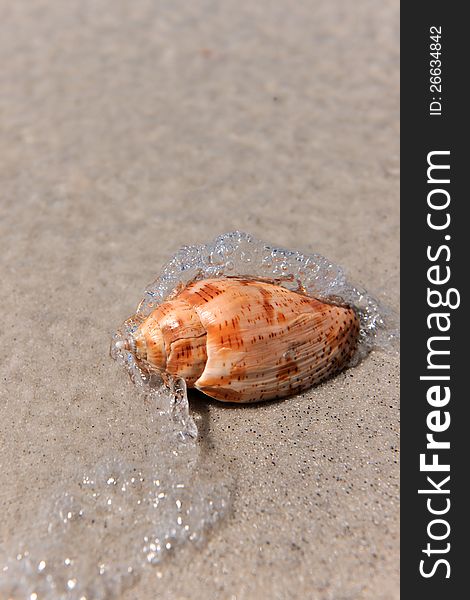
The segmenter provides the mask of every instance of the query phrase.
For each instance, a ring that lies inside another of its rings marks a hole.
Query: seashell
[[[217,400],[231,402],[252,402],[284,397],[309,388],[343,369],[349,362],[357,347],[360,327],[358,317],[352,308],[317,300],[298,291],[291,291],[271,281],[237,277],[224,277],[191,282],[153,310],[127,339],[117,343],[132,353],[141,368],[183,378],[188,386],[195,388]]]

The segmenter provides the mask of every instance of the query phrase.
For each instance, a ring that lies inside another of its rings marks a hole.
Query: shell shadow
[[[213,449],[215,445],[213,440],[211,422],[211,410],[241,410],[250,412],[259,410],[260,406],[267,407],[289,401],[289,397],[281,398],[259,402],[246,403],[222,402],[212,398],[197,390],[193,389],[188,389],[188,397],[191,413],[195,416],[198,429],[198,437],[204,454],[208,453]]]
[[[198,439],[200,443],[203,454],[208,454],[214,446],[212,439],[210,420],[210,403],[207,402],[208,397],[196,390],[192,389],[188,389],[188,398],[191,412],[195,418],[198,430]]]

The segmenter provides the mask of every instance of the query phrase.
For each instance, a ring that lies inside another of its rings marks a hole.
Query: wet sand
[[[116,327],[134,310],[146,284],[156,276],[162,263],[183,244],[206,242],[223,232],[240,229],[278,245],[322,253],[345,267],[348,275],[396,309],[398,304],[398,2],[363,0],[357,3],[311,1],[291,4],[263,1],[129,2],[34,0],[26,4],[1,1],[0,192],[1,327],[0,332],[0,463],[2,472],[0,541],[7,544],[13,535],[28,539],[41,517],[39,505],[77,466],[93,464],[98,455],[120,453],[131,458],[138,453],[140,408],[125,373],[108,357],[109,339]],[[235,480],[231,513],[202,548],[185,547],[160,569],[147,569],[137,586],[122,598],[215,599],[258,599],[381,600],[398,598],[398,359],[377,350],[359,366],[314,389],[288,400],[247,407],[226,406],[193,394],[190,405],[200,431],[203,454],[214,473],[230,473]]]

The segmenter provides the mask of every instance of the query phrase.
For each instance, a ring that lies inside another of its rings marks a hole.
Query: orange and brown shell
[[[346,366],[357,348],[359,333],[359,320],[353,308],[322,302],[299,292],[291,291],[275,283],[235,277],[193,281],[158,307],[143,321],[124,346],[135,355],[137,363],[148,369],[153,369],[183,378],[188,386],[196,388],[211,397],[228,402],[253,402],[287,396],[305,389],[326,379]]]

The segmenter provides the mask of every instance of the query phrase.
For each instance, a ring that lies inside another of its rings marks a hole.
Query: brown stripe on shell
[[[167,362],[167,370],[170,374],[184,378],[189,387],[193,387],[196,380],[200,377],[204,370],[207,359],[206,346],[206,336],[192,338],[184,338],[174,341],[171,345],[170,353]]]

